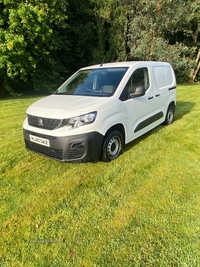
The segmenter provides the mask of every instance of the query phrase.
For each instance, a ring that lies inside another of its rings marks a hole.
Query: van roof
[[[113,62],[100,64],[92,65],[87,67],[81,68],[83,69],[98,68],[103,67],[101,68],[106,67],[132,67],[137,65],[144,64],[147,66],[158,65],[166,66],[167,64],[169,67],[169,63],[165,62],[155,61],[124,61],[120,62]]]

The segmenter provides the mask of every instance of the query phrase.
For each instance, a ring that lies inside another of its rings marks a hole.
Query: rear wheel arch
[[[168,108],[170,105],[173,109],[175,113],[175,102],[173,101],[169,104]]]
[[[165,120],[163,123],[164,125],[168,125],[172,123],[174,120],[175,106],[175,102],[173,102],[175,101],[171,102],[168,106],[166,113]]]

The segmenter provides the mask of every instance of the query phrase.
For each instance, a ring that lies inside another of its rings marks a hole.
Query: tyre
[[[118,130],[114,130],[107,135],[106,136],[103,143],[102,152],[102,161],[106,162],[110,162],[110,161],[115,159],[122,153],[123,149],[123,139],[122,135]]]
[[[166,116],[165,120],[163,124],[165,125],[169,125],[173,122],[174,118],[174,108],[171,104],[168,108],[166,115]]]

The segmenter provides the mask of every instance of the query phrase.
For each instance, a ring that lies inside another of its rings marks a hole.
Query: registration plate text
[[[30,141],[44,146],[50,147],[50,143],[48,139],[43,138],[31,135],[29,135],[30,139]]]

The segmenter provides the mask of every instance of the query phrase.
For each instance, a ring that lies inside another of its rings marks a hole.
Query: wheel
[[[107,162],[108,162],[115,159],[122,153],[123,147],[123,139],[122,134],[117,130],[115,130],[111,132],[105,137],[105,139],[103,143],[102,152],[102,161]]]
[[[168,108],[166,115],[166,117],[164,123],[165,125],[169,125],[173,122],[174,118],[174,108],[171,104]]]

